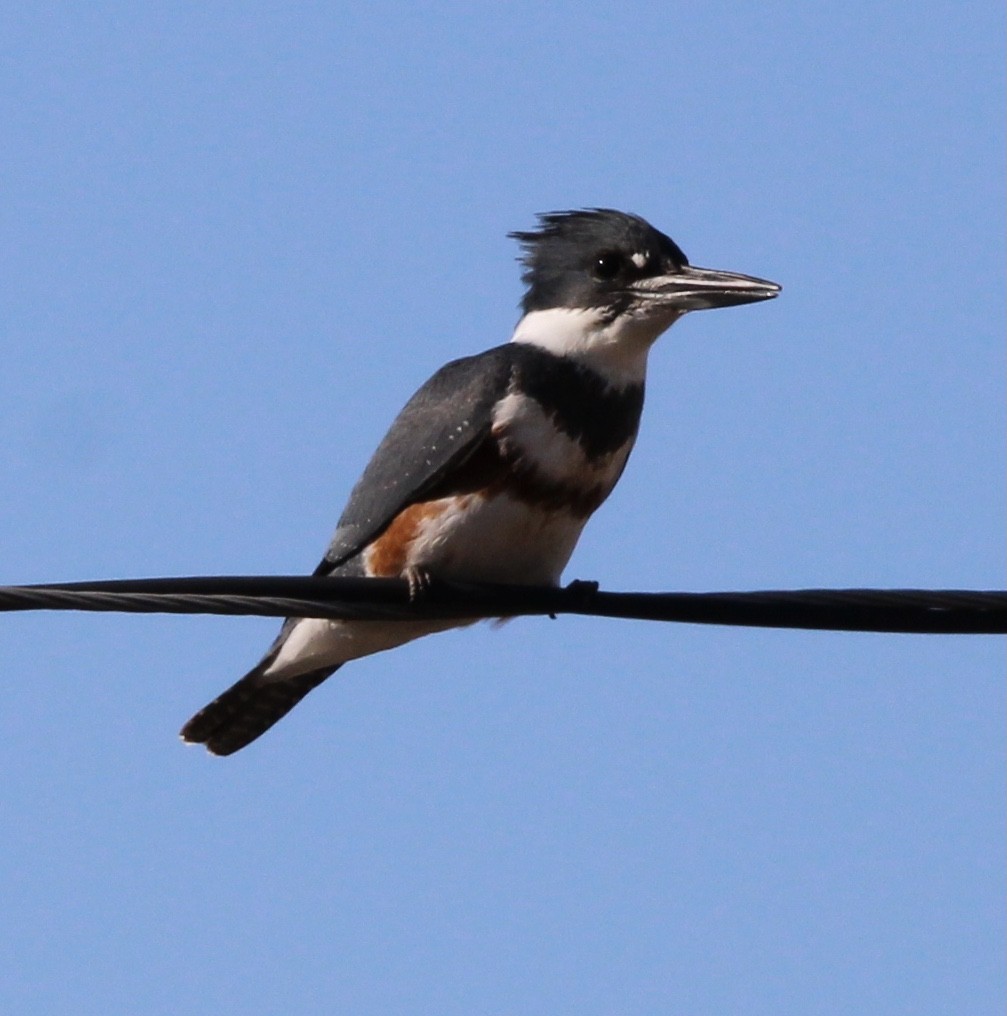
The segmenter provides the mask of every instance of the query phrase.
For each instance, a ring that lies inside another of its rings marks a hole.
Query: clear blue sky
[[[306,572],[315,566],[354,479],[404,399],[442,362],[507,340],[521,291],[508,230],[530,227],[537,211],[603,204],[638,212],[672,235],[695,263],[778,279],[785,293],[770,304],[690,316],[655,348],[641,438],[620,487],[591,523],[567,573],[615,589],[739,589],[812,586],[1004,586],[1004,17],[1001,4],[921,3],[233,4],[198,5],[10,4],[0,20],[2,303],[0,581],[17,582],[179,574]],[[991,1014],[1004,1007],[1004,640],[747,631],[580,619],[533,619],[445,635],[352,665],[247,752],[223,761],[176,741],[181,721],[253,664],[275,630],[270,620],[42,614],[3,616],[0,1012],[15,1014],[654,1014]]]

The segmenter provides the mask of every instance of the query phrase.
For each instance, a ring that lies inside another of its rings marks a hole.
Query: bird
[[[658,337],[687,312],[769,300],[782,290],[776,283],[747,275],[694,267],[677,244],[640,216],[606,207],[540,213],[535,229],[508,234],[519,244],[524,290],[520,317],[509,342],[443,365],[405,404],[355,485],[315,576],[408,578],[412,589],[435,577],[460,581],[556,586],[588,519],[610,494],[626,466],[641,420],[648,353]],[[217,755],[230,755],[257,739],[345,663],[445,629],[471,624],[471,620],[362,621],[287,617],[263,657],[248,673],[185,723],[179,736]]]

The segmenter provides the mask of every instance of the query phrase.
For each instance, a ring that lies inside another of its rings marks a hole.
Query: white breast
[[[411,547],[409,559],[413,566],[428,568],[436,575],[462,580],[525,584],[556,584],[572,553],[586,520],[561,512],[546,512],[541,507],[518,500],[505,492],[491,496],[473,495],[445,500],[446,511],[425,520]]]

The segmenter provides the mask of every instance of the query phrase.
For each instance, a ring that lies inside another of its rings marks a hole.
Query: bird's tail
[[[241,679],[193,716],[181,729],[180,735],[185,742],[204,744],[209,752],[216,755],[229,755],[245,747],[265,732],[284,716],[305,696],[331,675],[339,667],[328,667],[281,679],[264,677],[264,673],[274,655],[269,653],[266,658]]]

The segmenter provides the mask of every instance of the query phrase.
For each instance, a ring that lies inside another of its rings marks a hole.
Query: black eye
[[[615,278],[622,270],[624,266],[624,257],[617,252],[603,252],[595,257],[592,268],[594,276],[601,280],[610,280]]]

